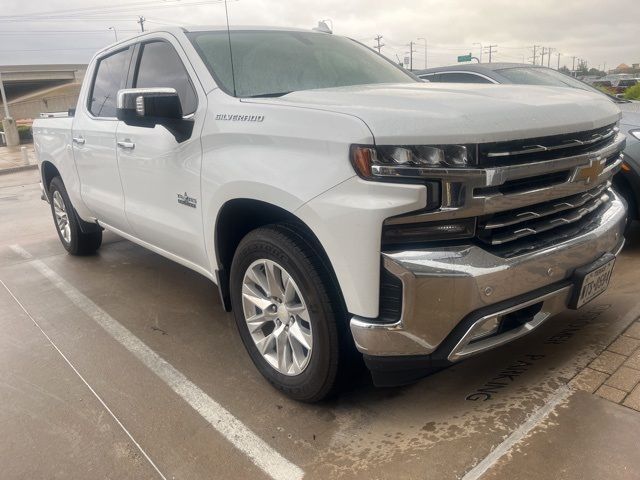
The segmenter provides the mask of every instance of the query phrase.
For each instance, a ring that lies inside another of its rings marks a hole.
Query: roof
[[[135,43],[138,38],[142,38],[152,33],[164,32],[178,36],[185,33],[195,32],[218,31],[227,31],[227,25],[204,25],[202,26],[191,26],[187,27],[175,26],[154,28],[130,37],[124,38],[97,51],[96,55],[109,51],[121,45]],[[303,29],[288,27],[264,26],[237,25],[228,27],[230,31],[244,31],[248,30],[255,31],[282,31],[301,32],[325,34],[326,33],[317,32],[310,29]]]
[[[288,27],[268,26],[244,25],[235,25],[229,27],[229,31],[242,31],[246,30],[259,31],[286,31],[307,32],[311,33],[312,29],[305,29]],[[182,31],[189,32],[214,31],[227,31],[227,25],[203,25],[201,26],[193,26],[185,27]]]

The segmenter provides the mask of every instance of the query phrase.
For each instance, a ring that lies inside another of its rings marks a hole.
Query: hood
[[[622,117],[620,121],[621,126],[621,130],[631,130],[640,128],[640,111],[622,111]]]
[[[251,99],[250,102],[287,105],[319,109],[357,116],[367,124],[378,144],[480,143],[530,138],[595,129],[616,122],[620,116],[619,108],[603,95],[570,88],[521,85],[500,85],[409,83],[405,84],[382,84],[299,91],[276,98]]]

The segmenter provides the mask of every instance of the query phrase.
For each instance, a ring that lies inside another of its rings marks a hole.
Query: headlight
[[[385,177],[428,178],[430,169],[462,168],[472,166],[475,162],[475,155],[476,149],[475,145],[395,146],[361,146],[353,145],[351,151],[351,161],[358,175],[366,179],[384,179]]]

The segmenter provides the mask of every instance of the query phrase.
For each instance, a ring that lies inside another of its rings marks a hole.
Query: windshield
[[[604,94],[616,103],[623,103],[623,101],[613,96],[599,90],[581,81],[552,69],[544,68],[513,67],[509,68],[495,70],[515,84],[538,85],[568,87],[575,88],[598,93]]]
[[[293,91],[367,84],[418,82],[411,75],[368,48],[350,39],[323,33],[287,31],[230,31],[235,82],[235,93],[236,97],[279,96]],[[233,96],[234,91],[227,31],[206,31],[187,34],[221,88]]]

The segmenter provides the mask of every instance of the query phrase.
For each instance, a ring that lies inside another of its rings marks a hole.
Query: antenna
[[[233,88],[234,97],[237,96],[236,91],[236,84],[235,79],[234,66],[232,50],[230,30],[229,21],[228,11],[227,0],[224,0],[226,20],[226,24],[227,28],[228,38],[230,57],[231,68]]]

